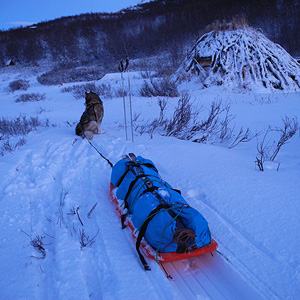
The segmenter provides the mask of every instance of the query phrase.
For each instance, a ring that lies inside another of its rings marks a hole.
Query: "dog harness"
[[[82,116],[81,117],[80,122],[82,125],[85,124],[90,123],[88,122],[93,121],[97,120],[97,116],[95,110],[95,106],[97,105],[101,105],[101,103],[91,103],[87,105],[86,104],[86,108]],[[94,117],[94,119],[91,118],[92,114]]]

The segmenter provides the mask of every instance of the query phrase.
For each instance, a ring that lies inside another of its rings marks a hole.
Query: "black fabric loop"
[[[143,256],[140,251],[140,246],[142,239],[144,236],[149,223],[153,218],[156,214],[160,210],[163,208],[169,208],[171,205],[164,203],[166,204],[159,204],[156,208],[152,210],[145,221],[142,225],[139,231],[139,232],[136,243],[136,249],[140,258],[141,261],[146,271],[150,269],[146,269],[145,265],[149,267]]]
[[[153,187],[145,189],[139,196],[140,197],[145,194],[147,193],[151,193],[158,189],[158,187],[154,186]]]

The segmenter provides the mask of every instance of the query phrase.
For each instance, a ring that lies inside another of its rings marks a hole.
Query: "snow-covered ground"
[[[163,178],[175,188],[180,189],[186,200],[203,214],[208,221],[213,236],[218,243],[221,254],[208,255],[192,260],[166,265],[174,280],[167,279],[157,263],[151,260],[152,272],[145,272],[139,262],[133,241],[128,230],[121,230],[121,225],[109,196],[110,166],[88,143],[75,135],[75,126],[84,109],[84,99],[76,100],[71,93],[61,93],[62,86],[41,86],[36,79],[36,74],[28,70],[8,68],[0,72],[0,95],[1,111],[0,118],[13,119],[21,114],[47,120],[56,126],[42,127],[26,136],[26,144],[0,157],[1,187],[0,223],[2,228],[0,236],[0,299],[10,300],[21,299],[170,299],[298,299],[300,291],[300,254],[298,250],[300,242],[300,144],[299,131],[280,151],[276,159],[281,164],[277,172],[277,164],[266,164],[264,172],[259,171],[254,162],[257,155],[257,143],[262,140],[263,134],[249,142],[230,149],[226,143],[202,144],[154,134],[152,140],[148,134],[140,135],[134,131],[134,143],[125,139],[122,98],[104,98],[104,116],[101,134],[94,137],[92,144],[104,155],[115,164],[125,153],[132,152],[153,160]],[[188,90],[195,104],[203,106],[202,113],[206,115],[212,101],[220,100],[230,105],[236,131],[241,127],[263,132],[270,126],[281,127],[284,116],[300,118],[299,93],[230,93],[222,89],[198,90],[195,84],[182,84],[181,89]],[[142,82],[139,73],[131,74],[133,93],[133,113],[141,113],[137,122],[144,123],[160,115],[156,98],[141,98],[136,92]],[[44,101],[15,103],[16,96],[24,93],[44,93],[46,97]],[[30,88],[26,91],[6,92],[10,82],[25,78],[30,81]],[[100,83],[110,83],[112,87],[120,88],[120,74],[109,74],[102,79]],[[168,99],[167,112],[171,112],[179,99]],[[20,137],[10,137],[10,143],[16,143]],[[40,249],[33,247],[34,241],[40,245]],[[5,140],[0,140],[1,148]]]

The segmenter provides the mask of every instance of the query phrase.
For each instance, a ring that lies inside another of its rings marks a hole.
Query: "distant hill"
[[[9,58],[24,65],[37,65],[45,62],[50,65],[54,64],[62,68],[78,66],[97,65],[105,70],[117,70],[118,61],[128,55],[132,59],[138,59],[140,66],[144,63],[153,64],[151,57],[164,57],[163,64],[176,68],[185,56],[186,52],[206,26],[217,20],[230,20],[233,16],[244,15],[247,19],[249,24],[255,28],[260,28],[268,38],[284,47],[292,56],[300,56],[300,1],[248,0],[241,2],[237,0],[158,0],[141,4],[130,9],[126,9],[116,13],[94,13],[65,17],[46,22],[42,22],[30,27],[0,31],[0,66],[4,66]]]

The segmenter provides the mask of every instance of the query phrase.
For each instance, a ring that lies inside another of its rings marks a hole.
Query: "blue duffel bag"
[[[137,157],[133,154],[128,154],[115,164],[112,170],[111,178],[111,182],[116,189],[115,193],[118,200],[124,202],[123,224],[126,217],[130,215],[133,224],[140,232],[155,250],[162,253],[167,252],[173,252],[182,253],[208,245],[211,241],[211,236],[207,221],[197,210],[189,206],[178,190],[173,189],[168,183],[161,178],[153,162],[140,156]]]

